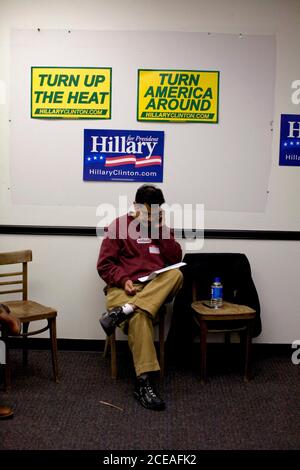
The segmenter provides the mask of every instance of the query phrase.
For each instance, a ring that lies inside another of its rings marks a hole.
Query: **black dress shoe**
[[[119,325],[124,321],[129,318],[129,315],[124,313],[122,307],[116,307],[107,312],[104,313],[100,319],[100,323],[104,330],[107,335],[108,336],[109,336],[114,332],[115,328]]]
[[[157,394],[153,387],[150,383],[148,378],[144,379],[139,377],[136,382],[135,390],[134,394],[135,398],[139,401],[141,405],[148,409],[160,411],[165,409],[165,403]]]

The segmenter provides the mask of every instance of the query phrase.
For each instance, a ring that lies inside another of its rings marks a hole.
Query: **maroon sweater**
[[[115,220],[108,228],[102,243],[97,264],[97,269],[100,276],[106,283],[110,287],[123,287],[127,280],[137,281],[138,278],[149,274],[153,271],[160,269],[164,267],[181,261],[182,255],[181,245],[175,240],[172,230],[169,230],[170,235],[169,239],[160,238],[151,240],[141,238],[138,233],[139,227],[138,221],[128,214]],[[131,224],[131,228],[136,226],[136,232],[130,230],[130,235],[127,236],[129,224]]]

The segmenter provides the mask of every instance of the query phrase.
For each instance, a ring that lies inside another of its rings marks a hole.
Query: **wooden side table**
[[[256,311],[249,307],[244,305],[235,304],[224,301],[222,307],[218,308],[210,308],[204,304],[210,302],[206,300],[200,300],[198,301],[194,301],[191,306],[194,311],[194,318],[197,324],[200,328],[200,340],[201,362],[201,369],[200,374],[201,382],[205,382],[206,378],[206,366],[207,344],[207,333],[234,332],[245,332],[245,359],[244,380],[249,381],[250,354],[251,350],[252,334],[252,326],[256,313]],[[226,326],[221,329],[216,329],[216,322],[221,321]],[[236,327],[235,321],[242,321],[241,326]],[[215,329],[213,327],[215,322]]]

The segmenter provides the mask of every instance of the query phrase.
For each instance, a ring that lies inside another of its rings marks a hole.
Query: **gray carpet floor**
[[[48,351],[30,351],[27,371],[22,368],[20,351],[12,350],[12,389],[10,393],[0,392],[0,403],[13,406],[15,410],[14,419],[0,421],[0,449],[12,450],[17,449],[51,450],[55,449],[82,450],[155,450],[214,450],[218,449],[295,450],[300,448],[300,415],[299,411],[300,385],[300,366],[293,365],[287,353],[271,353],[264,349],[256,351],[253,363],[254,378],[248,383],[243,382],[240,368],[235,353],[211,355],[208,366],[208,381],[204,386],[199,382],[197,357],[180,364],[167,364],[165,379],[161,382],[157,380],[158,387],[167,404],[167,409],[162,412],[155,412],[144,409],[132,396],[134,375],[130,354],[125,351],[119,354],[119,375],[116,381],[111,380],[109,359],[103,359],[101,353],[91,352],[59,351],[60,384],[52,382],[52,375],[50,355]],[[119,409],[100,403],[101,401],[116,405]]]

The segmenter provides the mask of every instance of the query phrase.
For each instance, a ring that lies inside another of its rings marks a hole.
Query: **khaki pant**
[[[128,303],[136,305],[136,310],[122,326],[128,331],[128,341],[133,357],[134,365],[137,376],[147,372],[160,370],[154,343],[153,321],[160,308],[167,299],[172,299],[182,286],[183,278],[181,271],[175,269],[162,273],[150,282],[134,284],[137,292],[134,296],[127,295],[123,288],[112,287],[107,289],[107,310]]]

